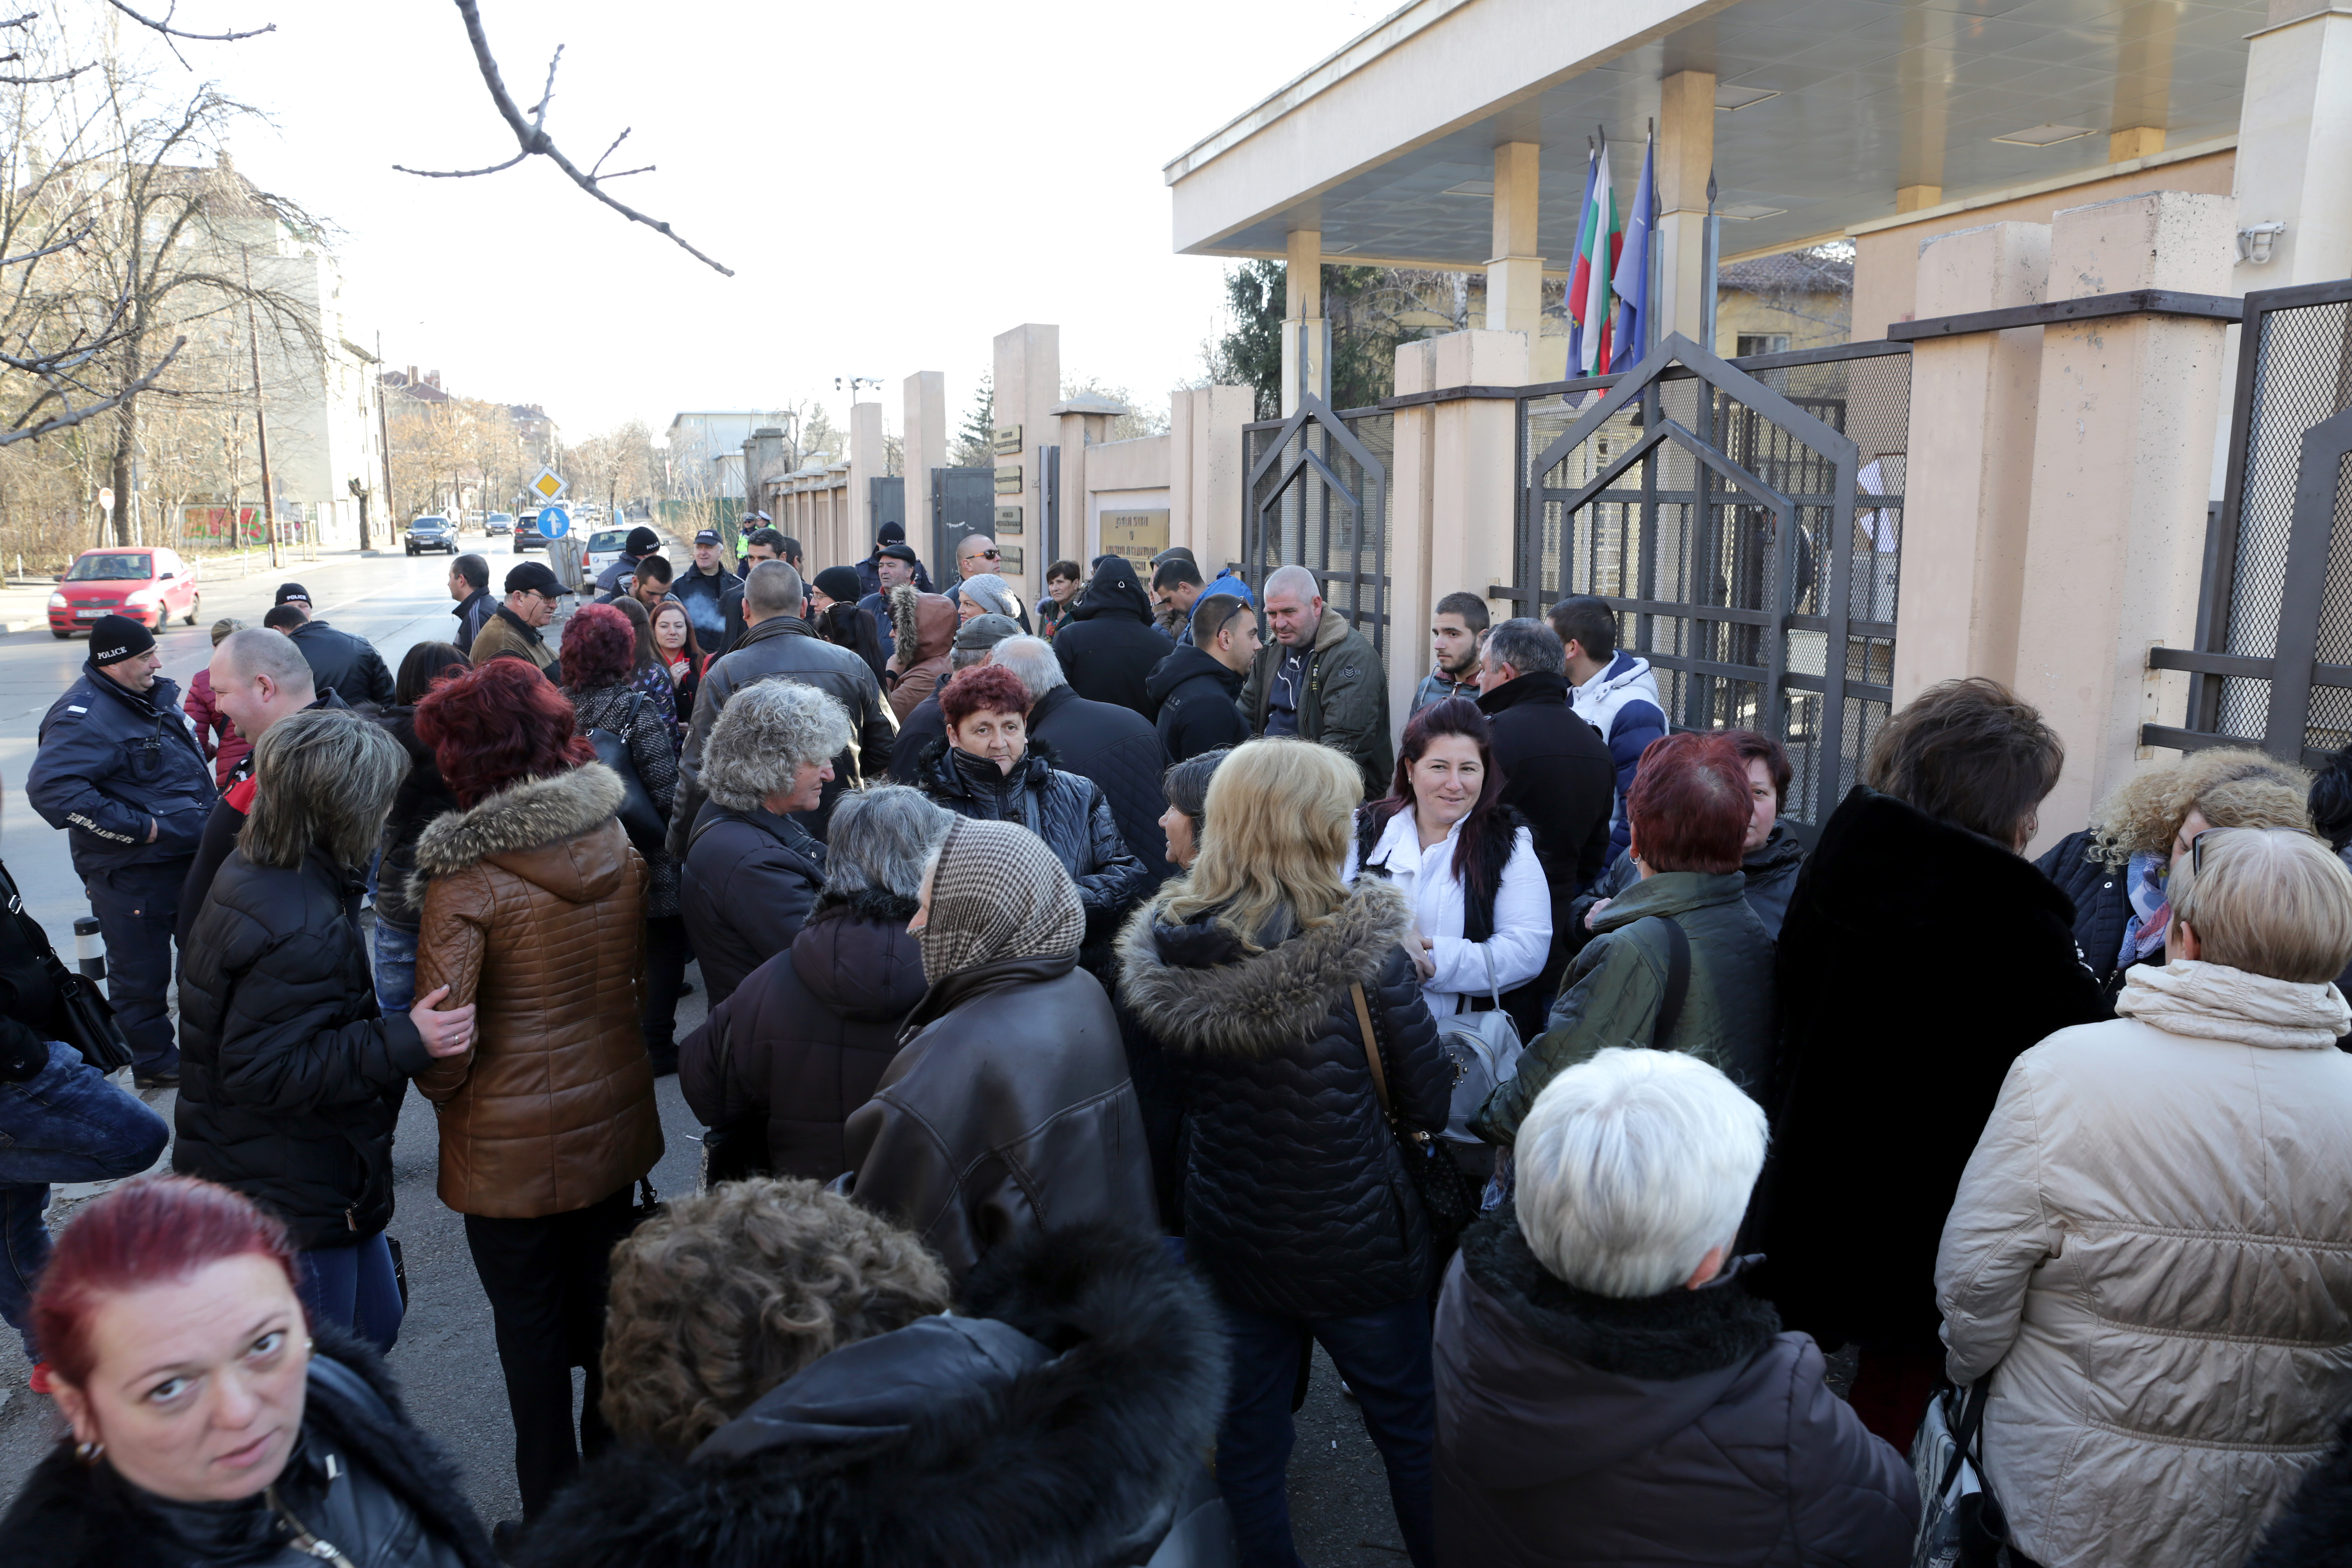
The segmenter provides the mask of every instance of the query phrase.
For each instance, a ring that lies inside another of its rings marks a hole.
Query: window
[[[1736,358],[1790,352],[1791,345],[1790,334],[1783,333],[1757,334],[1741,333],[1738,335]]]
[[[129,554],[86,554],[75,562],[66,576],[67,581],[142,581],[152,579],[152,556],[145,553]]]

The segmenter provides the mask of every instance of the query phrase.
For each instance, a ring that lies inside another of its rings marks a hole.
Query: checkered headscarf
[[[1016,824],[959,818],[943,842],[933,875],[929,913],[919,937],[927,984],[934,985],[951,974],[1002,960],[1074,953],[1081,946],[1086,919],[1076,889],[1066,869],[1039,837]]]

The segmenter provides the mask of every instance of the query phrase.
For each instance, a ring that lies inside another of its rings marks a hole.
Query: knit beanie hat
[[[856,603],[862,596],[860,581],[856,568],[845,565],[837,565],[824,569],[816,574],[812,581],[816,590],[837,602]]]
[[[971,598],[983,612],[1017,619],[1018,600],[1005,578],[996,574],[979,574],[963,579],[956,590]]]
[[[142,622],[118,615],[108,615],[92,624],[88,661],[94,667],[103,668],[147,652],[156,646],[154,637]]]
[[[929,911],[919,935],[926,983],[935,986],[950,975],[1006,959],[1075,954],[1084,937],[1086,919],[1076,885],[1059,859],[1038,837],[1016,824],[959,818],[943,841],[932,876]]]

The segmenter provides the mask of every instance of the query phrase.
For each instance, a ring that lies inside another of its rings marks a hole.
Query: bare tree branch
[[[69,80],[94,68],[98,62],[92,61],[60,73],[37,77],[0,77],[0,85],[19,86],[49,85]],[[8,59],[17,58],[21,56],[9,56]]]
[[[527,150],[501,163],[479,169],[449,171],[436,171],[417,169],[397,164],[392,165],[396,172],[406,173],[422,177],[439,178],[457,178],[475,177],[499,173],[522,163],[530,154]]]
[[[184,30],[171,25],[176,11],[177,0],[173,0],[163,18],[159,19],[145,16],[134,10],[123,0],[107,0],[116,10],[166,37],[196,41],[235,42],[276,31],[274,22],[255,29],[210,35]]]
[[[446,172],[423,171],[394,165],[395,170],[428,177],[463,177],[501,171],[531,155],[544,155],[586,193],[631,221],[644,225],[668,237],[687,252],[725,276],[733,277],[734,271],[699,250],[668,225],[616,200],[601,188],[601,180],[651,171],[651,165],[610,175],[581,171],[556,145],[543,127],[552,96],[555,73],[562,51],[560,46],[551,62],[542,97],[528,117],[509,93],[486,37],[476,0],[453,0],[466,24],[470,43],[494,105],[518,139],[520,157],[486,170]],[[109,0],[120,7],[123,0]]]
[[[110,411],[152,387],[176,358],[187,342],[184,336],[176,339],[170,351],[144,375],[105,398],[79,408],[73,408],[69,397],[53,384],[51,392],[19,416],[16,426],[0,434],[0,447],[35,439],[79,424],[91,417]],[[68,412],[27,428],[23,424],[52,398],[66,404]]]
[[[39,13],[35,12],[25,14],[16,17],[0,20],[0,28],[10,28],[26,26],[38,19]]]

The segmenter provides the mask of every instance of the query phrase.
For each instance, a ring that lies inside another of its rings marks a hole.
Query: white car
[[[586,570],[592,580],[599,576],[605,567],[621,558],[629,530],[600,530],[590,534],[587,544]]]

